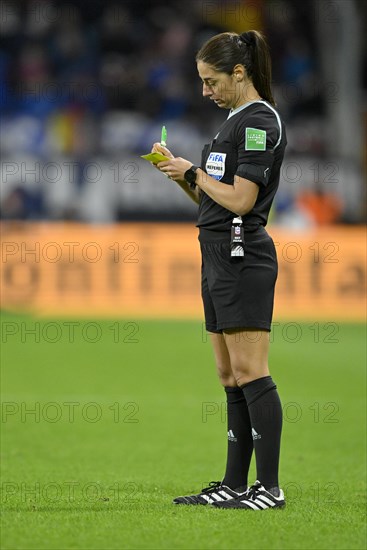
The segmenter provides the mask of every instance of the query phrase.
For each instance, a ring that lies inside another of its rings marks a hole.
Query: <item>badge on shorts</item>
[[[266,150],[266,132],[267,131],[253,128],[246,128],[246,137],[245,150],[258,150],[262,151]]]
[[[211,152],[206,162],[206,170],[207,174],[217,180],[219,180],[224,176],[225,170],[225,165],[226,153],[221,153]]]
[[[231,252],[231,257],[244,257],[244,246],[245,248],[244,232],[242,219],[240,216],[232,219],[231,234],[231,240],[230,244]]]

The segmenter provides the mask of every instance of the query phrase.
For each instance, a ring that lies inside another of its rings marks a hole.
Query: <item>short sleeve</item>
[[[265,186],[268,184],[274,160],[274,150],[280,142],[281,136],[281,125],[279,117],[269,109],[269,111],[262,111],[261,114],[254,114],[246,118],[237,128],[237,168],[236,175],[254,182],[260,186]]]

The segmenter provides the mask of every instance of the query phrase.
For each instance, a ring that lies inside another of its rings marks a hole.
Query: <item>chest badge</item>
[[[225,162],[227,154],[225,153],[221,153],[211,152],[206,162],[206,166],[205,166],[207,174],[217,180],[221,180],[224,175],[225,171]]]

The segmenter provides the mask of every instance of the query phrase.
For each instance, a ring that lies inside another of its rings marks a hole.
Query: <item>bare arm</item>
[[[176,182],[183,190],[195,203],[199,204],[201,191],[199,187],[197,186],[196,185],[195,189],[191,189],[190,184],[184,180],[175,180]]]
[[[157,168],[179,184],[180,186],[194,202],[198,203],[200,198],[201,191],[203,191],[216,202],[233,213],[242,216],[248,213],[253,207],[256,201],[260,187],[255,183],[239,176],[235,176],[233,185],[229,185],[221,182],[211,177],[200,168],[197,170],[196,187],[193,191],[183,177],[185,173],[192,165],[191,162],[180,157],[174,157],[170,151],[156,143],[152,149],[162,153],[171,158],[169,160],[158,163]]]
[[[235,175],[233,186],[221,182],[211,177],[205,172],[200,167],[197,171],[196,185],[197,183],[197,197],[200,197],[200,190],[205,192],[209,196],[216,202],[225,208],[234,213],[241,216],[249,212],[253,207],[256,201],[258,195],[259,189],[258,185],[251,181]],[[184,190],[190,189],[188,184],[185,183],[183,176],[186,170],[192,166],[191,162],[179,157],[158,163],[158,168],[181,185],[185,185]]]
[[[237,176],[234,177],[234,185],[229,185],[225,184],[209,176],[202,170],[198,168],[196,181],[197,185],[209,196],[216,202],[230,211],[242,216],[248,213],[253,207],[256,201],[258,195],[259,189],[258,185],[251,181]]]

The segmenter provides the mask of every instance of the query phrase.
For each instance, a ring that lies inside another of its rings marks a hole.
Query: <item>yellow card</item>
[[[170,160],[169,157],[166,156],[160,153],[149,153],[151,154],[143,155],[140,157],[154,164],[156,164],[163,161]]]

